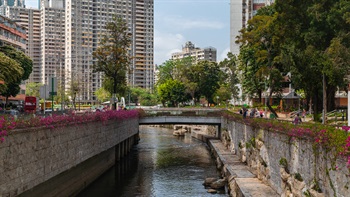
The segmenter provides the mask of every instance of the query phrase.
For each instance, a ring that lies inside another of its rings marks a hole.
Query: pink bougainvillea
[[[305,123],[298,125],[294,125],[289,122],[283,122],[276,120],[257,118],[243,118],[242,116],[234,113],[226,112],[223,116],[230,120],[243,123],[251,126],[255,128],[264,129],[273,132],[279,132],[284,133],[291,137],[290,139],[293,140],[299,138],[307,138],[311,140],[313,146],[321,146],[325,148],[325,150],[330,151],[330,150],[335,151],[336,154],[346,158],[349,169],[350,167],[350,126],[344,126],[340,129],[333,126],[328,126],[317,123],[310,123],[312,124]]]
[[[16,129],[45,126],[49,128],[63,127],[74,124],[81,124],[96,121],[104,123],[109,120],[122,120],[127,119],[134,118],[139,116],[139,110],[118,110],[120,111],[112,110],[107,111],[91,113],[77,114],[72,113],[67,115],[55,115],[44,117],[39,116],[28,118],[19,119],[15,120],[12,116],[0,116],[0,142],[3,142],[9,131]]]

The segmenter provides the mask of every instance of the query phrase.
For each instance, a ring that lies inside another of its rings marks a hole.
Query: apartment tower
[[[78,99],[82,102],[92,102],[97,101],[94,93],[102,84],[102,73],[92,73],[92,64],[96,61],[91,54],[97,49],[100,42],[101,36],[104,32],[106,23],[111,21],[114,15],[121,16],[127,21],[130,33],[132,34],[132,45],[130,49],[130,54],[133,58],[130,72],[127,77],[129,85],[133,87],[139,87],[151,89],[154,83],[153,78],[153,0],[108,0],[104,1],[86,0],[66,0],[65,5],[65,55],[66,87],[68,87],[71,80],[79,80],[81,92]]]
[[[41,72],[41,83],[48,84],[48,79],[51,77],[57,77],[58,88],[64,89],[65,75],[64,55],[65,47],[65,21],[64,0],[42,0],[40,5],[41,19],[41,64],[42,67]]]
[[[15,21],[26,29],[27,41],[25,53],[32,59],[33,63],[33,69],[31,74],[27,82],[31,82],[42,83],[41,51],[41,37],[40,10],[36,9],[29,9],[19,6],[5,6],[5,11],[4,15],[9,18]]]
[[[0,0],[0,15],[5,15],[5,11],[6,7],[20,7],[24,8],[25,6],[24,4],[24,0]]]
[[[265,6],[270,5],[275,1],[273,0],[231,0],[230,3],[230,51],[235,54],[239,54],[239,45],[235,44],[236,38],[239,34],[239,32],[241,29],[246,27],[248,20],[249,20],[256,14],[258,9]]]

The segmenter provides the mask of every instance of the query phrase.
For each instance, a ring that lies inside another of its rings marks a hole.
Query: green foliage
[[[224,72],[221,72],[221,76],[220,83],[221,83],[220,88],[224,86],[227,92],[224,98],[227,100],[231,99],[231,97],[238,99],[239,91],[239,87],[238,89],[237,84],[239,84],[238,71],[238,60],[237,56],[229,52],[224,60],[220,62],[219,66],[224,69]]]
[[[11,46],[4,45],[0,47],[0,62],[1,68],[0,73],[0,80],[4,80],[5,84],[0,85],[0,94],[6,97],[6,104],[7,102],[7,98],[11,96],[15,96],[19,93],[20,89],[19,85],[20,85],[21,81],[28,79],[30,74],[32,71],[32,60],[28,57],[21,51],[17,50]]]
[[[164,83],[160,85],[159,85],[157,90],[160,101],[165,105],[165,102],[167,102],[171,103],[172,106],[176,106],[181,102],[185,101],[186,97],[185,92],[185,85],[179,81],[177,80],[169,80]]]
[[[256,148],[255,138],[253,136],[250,140],[250,144],[255,148]]]
[[[288,169],[288,163],[286,158],[281,158],[279,161],[280,166],[281,166],[286,169],[287,167]]]
[[[294,176],[295,179],[301,182],[303,181],[303,179],[301,175],[299,174],[301,173],[295,173]]]
[[[40,97],[40,87],[44,85],[40,83],[27,83],[26,86],[26,94],[27,96],[31,96]]]
[[[0,85],[0,94],[2,94],[8,89],[8,85],[12,83],[16,83],[21,80],[21,75],[22,77],[23,70],[19,64],[19,63],[12,59],[6,56],[4,53],[0,52],[0,80],[1,80],[5,83],[1,84]]]
[[[212,100],[214,100],[217,104],[221,103],[221,101],[227,102],[227,101],[231,99],[232,95],[232,94],[228,86],[229,85],[223,84],[221,84],[219,90],[218,88],[212,98]]]
[[[314,179],[313,181],[313,185],[312,189],[318,192],[318,193],[322,193],[322,190],[317,180]]]
[[[109,85],[104,85],[105,89],[107,89],[111,94],[116,93],[124,94],[125,90],[126,90],[126,75],[129,69],[130,61],[131,58],[128,51],[131,43],[131,36],[129,33],[127,24],[125,20],[120,17],[114,16],[112,21],[107,23],[105,29],[106,29],[105,34],[102,35],[102,38],[98,48],[93,53],[93,55],[97,60],[96,64],[94,64],[93,69],[94,72],[101,72],[105,75],[105,80],[110,80],[110,83],[106,83]],[[117,91],[120,86],[125,87],[125,88],[121,88],[124,92]]]
[[[187,75],[189,81],[196,83],[198,86],[198,94],[197,98],[199,101],[199,95],[200,95],[204,96],[209,103],[213,103],[213,96],[216,90],[220,87],[219,83],[220,77],[220,72],[222,72],[218,64],[214,62],[204,61],[200,61],[200,62],[193,66],[189,68]]]
[[[102,102],[108,101],[111,96],[110,92],[107,91],[102,87],[100,88],[99,89],[94,92],[96,93],[94,93],[99,101]]]
[[[153,106],[157,104],[157,95],[153,93],[152,93],[148,90],[138,87],[136,88],[130,88],[130,98],[131,102],[135,103],[139,103],[144,106]]]
[[[16,49],[11,46],[6,45],[0,47],[0,52],[4,53],[5,55],[14,60],[20,65],[23,70],[23,72],[21,78],[22,81],[27,80],[32,72],[33,63],[32,60],[21,51]]]
[[[257,97],[261,100],[261,95],[268,87],[270,91],[269,97],[274,94],[279,94],[284,81],[282,77],[290,71],[293,88],[297,91],[301,90],[305,93],[303,97],[312,102],[315,114],[318,114],[322,108],[322,100],[326,98],[327,110],[334,110],[334,94],[338,87],[344,91],[347,83],[344,79],[349,73],[350,67],[350,34],[350,18],[348,13],[350,12],[350,2],[346,0],[296,1],[298,0],[288,0],[286,1],[277,1],[271,6],[267,6],[259,10],[257,14],[249,21],[247,27],[242,29],[237,42],[241,44],[239,68],[241,72],[240,78],[243,89],[245,95]],[[322,75],[325,75],[326,89],[326,93],[327,97],[322,98]]]

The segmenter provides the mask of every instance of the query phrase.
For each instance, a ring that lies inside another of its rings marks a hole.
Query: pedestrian
[[[254,118],[255,112],[255,108],[251,109],[250,113],[250,117],[253,118]]]
[[[294,124],[296,125],[301,123],[302,121],[300,117],[299,118],[299,114],[296,114],[296,118],[295,116],[293,123]]]
[[[261,108],[260,113],[260,117],[263,118],[264,116],[263,110]]]
[[[246,118],[248,111],[248,109],[244,108],[243,109],[243,118]]]

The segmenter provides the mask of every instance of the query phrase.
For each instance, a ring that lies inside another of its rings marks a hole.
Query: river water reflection
[[[168,196],[174,197],[191,196],[198,196],[202,197],[207,196],[229,196],[225,194],[209,194],[202,184],[205,178],[210,177],[220,177],[216,169],[215,164],[206,145],[198,140],[191,138],[189,134],[184,137],[177,137],[172,135],[173,130],[164,128],[145,126],[140,126],[140,142],[127,157],[118,163],[92,184],[77,196],[82,197],[90,197],[101,196],[105,197],[112,196],[123,196],[127,197],[140,196],[155,196],[159,197]]]

